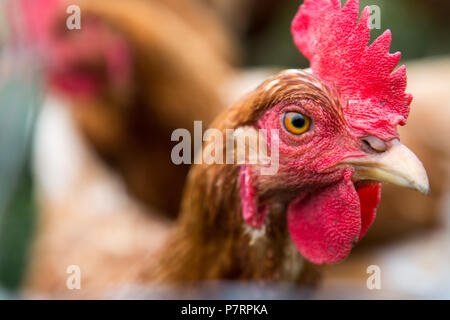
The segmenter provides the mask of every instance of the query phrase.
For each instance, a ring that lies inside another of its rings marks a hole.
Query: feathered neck
[[[286,207],[280,203],[274,203],[269,209],[266,226],[260,231],[253,230],[243,221],[239,193],[239,169],[236,165],[195,165],[191,170],[185,192],[180,219],[162,253],[163,258],[158,264],[155,274],[158,282],[175,284],[192,283],[215,280],[256,280],[297,282],[303,284],[314,284],[318,277],[317,270],[307,263],[293,246],[286,227]]]
[[[192,166],[185,186],[179,219],[161,254],[163,258],[156,263],[156,271],[152,271],[158,281],[176,283],[223,279],[233,280],[244,279],[285,280],[291,282],[310,283],[317,278],[316,265],[312,268],[300,255],[294,247],[287,228],[286,211],[287,201],[275,199],[269,203],[264,226],[261,230],[251,228],[244,220],[242,214],[239,179],[239,166],[228,164],[203,164]],[[275,79],[269,79],[239,102],[221,114],[211,126],[219,130],[225,138],[227,129],[236,129],[245,126],[254,126],[267,109],[277,103],[278,99],[295,87],[298,94],[309,92],[308,86],[298,86],[311,78],[305,72],[284,72],[275,78],[280,85],[275,88],[271,85]]]

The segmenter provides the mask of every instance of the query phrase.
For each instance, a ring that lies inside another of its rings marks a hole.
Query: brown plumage
[[[126,41],[131,51],[132,80],[119,90],[106,81],[107,93],[93,96],[87,99],[72,98],[74,117],[87,140],[106,163],[122,176],[132,194],[141,201],[172,217],[177,215],[181,193],[188,167],[176,166],[170,161],[171,135],[173,130],[180,127],[192,130],[193,120],[203,120],[206,126],[224,107],[221,88],[235,74],[230,64],[234,52],[226,33],[211,12],[195,1],[146,1],[141,0],[123,1],[97,1],[79,1],[84,20],[90,17],[99,18],[111,30]],[[62,40],[71,46],[71,35],[69,30]],[[64,30],[64,25],[58,25],[54,28]],[[84,63],[82,58],[73,63]]]
[[[193,165],[188,178],[182,202],[181,215],[174,226],[156,217],[148,216],[144,219],[132,211],[128,213],[130,225],[115,225],[115,219],[120,223],[120,217],[108,216],[92,216],[72,218],[66,222],[67,228],[58,227],[62,234],[53,228],[49,220],[45,223],[50,233],[45,235],[46,229],[41,229],[41,249],[36,252],[40,259],[34,262],[32,276],[29,283],[30,290],[48,292],[62,296],[82,295],[88,297],[100,296],[109,288],[131,284],[169,284],[194,283],[211,280],[274,280],[289,281],[312,286],[319,277],[318,270],[303,259],[293,245],[286,226],[286,199],[291,199],[296,189],[282,196],[278,193],[271,196],[272,202],[266,228],[259,238],[243,222],[240,201],[237,165],[218,164],[206,165]],[[308,98],[330,103],[327,93],[310,84],[312,78],[306,74],[291,73],[287,72],[276,78],[285,85],[274,89],[268,86],[273,79],[267,81],[256,90],[219,116],[211,126],[225,132],[225,130],[254,125],[264,112],[275,104],[287,99]],[[79,234],[71,228],[70,223],[82,219],[89,219],[84,222],[96,226],[96,233],[102,235],[100,225],[105,225],[105,232],[116,232],[125,247],[133,243],[126,239],[121,240],[119,229],[130,230],[134,227],[134,238],[141,243],[139,251],[136,243],[134,250],[116,262],[122,261],[128,266],[120,268],[105,266],[115,260],[105,253],[98,267],[88,261],[96,261],[95,251],[99,244],[93,233],[85,232],[86,239],[82,243],[75,242],[69,252],[51,249],[51,244],[56,244],[58,240]],[[70,260],[74,264],[79,264],[85,275],[82,292],[68,292],[64,290],[66,274],[63,268]],[[56,268],[51,276],[48,267]],[[102,273],[101,277],[96,277],[96,272]],[[48,211],[58,210],[43,207]],[[89,249],[89,240],[93,248]],[[107,269],[101,270],[101,265]]]
[[[40,211],[37,236],[34,245],[25,287],[32,291],[66,293],[66,267],[75,263],[83,269],[83,284],[87,291],[103,290],[110,285],[129,283],[135,279],[133,265],[140,265],[154,245],[160,243],[172,219],[178,214],[182,190],[189,166],[175,166],[170,158],[172,130],[185,127],[192,132],[193,120],[202,120],[206,127],[225,106],[223,88],[236,73],[231,65],[235,55],[234,48],[228,35],[214,14],[197,1],[105,0],[76,1],[82,11],[82,30],[68,31],[65,25],[65,5],[56,16],[48,33],[52,45],[46,47],[45,55],[49,77],[65,70],[77,75],[80,67],[86,75],[102,80],[99,92],[80,95],[50,81],[49,86],[51,94],[62,98],[71,107],[66,109],[76,128],[70,134],[80,135],[83,152],[74,159],[70,169],[78,174],[73,184],[67,180],[63,193],[56,196],[43,189],[38,178],[38,202]],[[105,74],[106,51],[99,50],[111,38],[125,44],[131,56],[127,61],[130,72],[129,78],[122,74],[113,76]],[[85,197],[94,189],[115,189],[117,185],[120,192],[108,195],[117,207],[99,208]],[[59,47],[75,53],[74,57],[65,58]],[[62,113],[47,105],[43,114]],[[81,146],[70,144],[69,148],[78,150]],[[55,158],[63,151],[56,150]],[[37,172],[45,176],[48,172]],[[42,150],[48,157],[48,150]]]
[[[190,172],[183,197],[180,217],[166,244],[160,252],[162,259],[144,270],[143,278],[172,283],[194,283],[198,281],[223,279],[240,280],[290,281],[305,285],[314,285],[319,277],[318,267],[312,269],[308,262],[302,258],[293,245],[286,225],[286,210],[288,202],[299,190],[284,188],[285,180],[277,187],[272,184],[270,189],[259,189],[257,193],[263,196],[270,205],[265,228],[259,237],[254,235],[252,230],[242,221],[242,211],[239,190],[239,166],[227,164],[193,165]],[[320,102],[322,107],[341,120],[333,92],[306,73],[284,72],[279,75],[266,81],[242,100],[219,116],[211,126],[221,131],[224,137],[226,129],[236,129],[248,126],[255,127],[257,122],[266,111],[282,101],[310,99]],[[270,85],[277,80],[278,86]],[[227,152],[225,142],[223,153]]]

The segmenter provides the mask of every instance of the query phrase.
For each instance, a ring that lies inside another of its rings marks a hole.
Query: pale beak
[[[430,189],[427,174],[421,162],[414,153],[396,139],[391,142],[391,146],[387,151],[362,157],[354,157],[343,160],[340,164],[352,165],[355,169],[355,173],[353,177],[358,180],[372,180],[391,183],[397,185],[417,190],[424,194],[429,194]]]

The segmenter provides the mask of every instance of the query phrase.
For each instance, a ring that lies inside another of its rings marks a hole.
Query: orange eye
[[[307,131],[310,127],[310,122],[311,122],[309,118],[297,112],[286,112],[283,117],[283,123],[286,130],[291,133],[297,135],[299,135]]]

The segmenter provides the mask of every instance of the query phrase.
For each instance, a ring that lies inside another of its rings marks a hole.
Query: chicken
[[[43,21],[35,21],[33,40],[40,46],[52,92],[70,101],[74,118],[89,143],[106,164],[123,177],[131,194],[147,205],[170,217],[174,217],[178,212],[181,193],[188,167],[175,165],[170,161],[171,131],[180,127],[191,129],[194,120],[201,120],[208,124],[225,107],[221,89],[235,73],[231,65],[233,50],[228,35],[212,13],[195,1],[98,0],[92,1],[77,1],[82,13],[82,30],[67,30],[66,25],[68,2],[57,0],[47,1],[47,5],[34,1],[22,0],[23,6],[30,17],[42,11],[53,12]],[[166,192],[169,187],[173,192]]]
[[[160,246],[149,253],[145,263],[136,267],[134,282],[143,283],[195,283],[199,281],[220,279],[245,280],[250,279],[281,280],[309,285],[316,277],[312,264],[335,263],[346,258],[354,246],[365,234],[374,220],[376,208],[380,199],[381,182],[389,182],[428,193],[429,189],[426,173],[418,158],[400,142],[396,127],[406,123],[412,96],[405,93],[406,83],[405,68],[401,67],[393,73],[401,54],[389,54],[390,33],[386,32],[367,48],[370,30],[367,25],[370,12],[366,7],[358,21],[358,0],[349,0],[342,9],[338,0],[306,1],[300,8],[292,26],[295,43],[311,63],[311,70],[288,70],[266,81],[238,103],[218,116],[211,127],[221,137],[227,136],[226,131],[232,129],[244,137],[259,137],[258,145],[266,146],[271,158],[270,168],[277,167],[275,172],[264,174],[267,163],[254,163],[248,159],[243,163],[210,163],[196,164],[191,168],[185,188],[180,214],[175,226],[160,239]],[[216,137],[215,141],[204,144],[203,153],[213,150],[216,158],[221,154],[225,158],[232,151],[234,161],[239,158],[239,144],[229,140],[223,141]],[[259,129],[268,134],[261,140]]]
[[[163,281],[185,282],[209,279],[269,279],[297,281],[302,278],[302,261],[306,260],[315,264],[336,263],[347,257],[353,247],[364,235],[374,220],[381,189],[379,181],[389,182],[428,193],[429,187],[425,170],[417,157],[398,140],[397,124],[405,124],[412,97],[404,92],[406,85],[405,67],[392,72],[399,60],[400,54],[389,54],[390,32],[386,32],[369,47],[368,7],[363,12],[357,24],[359,1],[348,1],[341,10],[339,1],[305,1],[294,20],[292,27],[295,43],[311,63],[312,74],[297,70],[286,71],[264,83],[239,103],[217,118],[212,126],[225,135],[227,129],[247,128],[251,130],[266,129],[268,150],[272,143],[279,143],[279,168],[277,173],[265,176],[260,173],[260,165],[235,165],[211,164],[195,165],[190,172],[183,200],[180,220],[167,245],[161,262],[150,273]]]
[[[92,290],[116,284],[132,282],[134,272],[129,264],[139,265],[164,233],[173,218],[177,215],[183,186],[189,167],[175,165],[170,161],[171,134],[174,129],[181,127],[192,130],[193,120],[202,120],[206,126],[225,106],[222,88],[235,73],[231,66],[234,50],[227,33],[217,21],[214,14],[195,1],[101,0],[75,1],[81,7],[82,30],[66,30],[66,7],[74,1],[47,0],[43,1],[23,0],[14,1],[10,5],[21,5],[29,28],[27,35],[31,45],[42,58],[50,93],[38,124],[36,160],[37,200],[40,211],[37,236],[34,244],[25,286],[29,290],[43,292],[65,291],[66,268],[70,265],[81,265],[83,272],[83,285]]]

